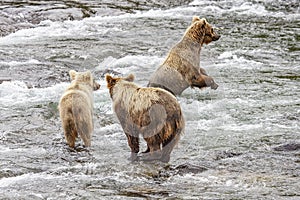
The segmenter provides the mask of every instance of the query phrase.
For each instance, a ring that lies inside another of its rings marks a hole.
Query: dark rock
[[[183,163],[185,164],[176,165],[178,166],[167,165],[153,177],[158,179],[161,178],[167,178],[176,175],[180,175],[182,176],[189,173],[196,174],[201,173],[209,169],[203,166],[200,166],[188,163]]]
[[[239,156],[243,154],[241,153],[240,153],[229,151],[224,151],[217,153],[215,160],[219,160],[229,158]]]
[[[300,149],[300,143],[290,143],[281,145],[278,146],[273,148],[275,151],[295,151]]]

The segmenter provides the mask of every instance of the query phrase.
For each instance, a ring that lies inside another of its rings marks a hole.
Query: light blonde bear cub
[[[70,85],[66,90],[62,96],[59,103],[60,118],[61,118],[63,128],[66,141],[71,148],[75,148],[75,141],[79,134],[86,147],[91,147],[91,135],[93,131],[93,95],[93,91],[98,90],[100,86],[94,79],[90,71],[82,72],[77,72],[73,70],[70,70],[69,73],[72,81]]]
[[[107,85],[113,102],[113,107],[116,114],[127,137],[128,143],[131,149],[131,161],[141,160],[148,161],[155,160],[159,160],[163,162],[168,162],[170,159],[170,155],[173,149],[180,139],[180,136],[184,129],[184,120],[180,105],[175,97],[168,91],[158,88],[147,87],[149,88],[140,87],[132,82],[135,76],[131,75],[125,78],[115,77],[106,74]],[[142,135],[146,142],[148,149],[139,158],[137,155],[139,151],[139,135]]]

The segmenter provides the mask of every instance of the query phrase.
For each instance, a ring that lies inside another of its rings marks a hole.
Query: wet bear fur
[[[148,87],[140,87],[131,81],[135,80],[132,74],[125,78],[115,77],[106,74],[107,85],[113,102],[113,108],[127,137],[128,143],[131,149],[131,161],[141,160],[148,161],[155,160],[159,160],[163,162],[169,162],[171,153],[175,145],[177,144],[184,129],[184,118],[179,104],[174,95],[164,89]],[[142,135],[147,144],[148,150],[138,157],[139,147],[139,135]]]
[[[72,81],[69,87],[65,91],[60,100],[59,105],[59,110],[65,137],[67,143],[71,148],[75,148],[75,141],[78,136],[82,139],[86,147],[91,147],[91,135],[93,131],[93,95],[93,91],[98,90],[100,86],[94,79],[90,71],[82,72],[77,72],[73,70],[70,70],[69,74]]]
[[[191,87],[196,87],[200,88],[209,87],[216,90],[218,86],[215,82],[213,78],[207,75],[206,71],[202,68],[200,68],[200,54],[201,48],[204,44],[208,44],[213,41],[217,41],[220,37],[214,30],[212,26],[204,19],[194,16],[191,25],[187,29],[183,37],[180,42],[175,45],[169,52],[164,62],[158,68],[150,78],[148,85],[148,87],[159,87],[165,89],[169,91],[175,95],[180,95],[186,88]]]

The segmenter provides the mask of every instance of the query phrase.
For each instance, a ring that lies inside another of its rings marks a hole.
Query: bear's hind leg
[[[139,138],[138,136],[136,137],[130,134],[126,133],[125,133],[127,137],[128,143],[129,147],[130,145],[131,151],[131,155],[130,159],[133,163],[133,161],[137,161],[138,160],[138,156],[137,155],[139,151]]]
[[[160,159],[161,161],[166,163],[169,162],[170,158],[170,155],[173,149],[177,144],[180,138],[180,134],[177,134],[175,133],[174,137],[171,137],[173,138],[163,142],[162,153],[162,155]]]
[[[80,136],[84,143],[85,148],[86,147],[90,147],[91,145],[91,136],[93,129],[92,121],[87,119],[85,119],[85,120],[77,122],[78,131]]]
[[[65,138],[69,147],[74,148],[75,146],[75,141],[78,136],[78,134],[74,123],[73,120],[69,119],[67,119],[63,121],[63,126]]]
[[[145,161],[160,160],[161,156],[161,150],[160,145],[161,147],[161,142],[156,138],[154,137],[150,137],[152,138],[144,138],[147,143],[147,149],[145,153],[144,151],[142,157],[141,155],[141,160]]]

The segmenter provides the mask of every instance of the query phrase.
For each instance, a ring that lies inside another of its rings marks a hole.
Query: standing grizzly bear
[[[90,71],[82,72],[77,72],[71,69],[69,73],[72,81],[70,86],[66,90],[62,96],[60,100],[59,105],[60,116],[62,123],[66,140],[69,146],[73,148],[75,147],[75,141],[79,134],[85,145],[87,147],[91,146],[91,135],[93,131],[93,91],[98,90],[101,86],[96,82],[95,82],[92,75]]]
[[[174,147],[178,142],[183,131],[184,127],[184,118],[179,104],[174,96],[167,91],[159,88],[146,88],[140,87],[133,83],[134,77],[131,73],[127,78],[114,78],[108,74],[106,77],[107,84],[113,103],[114,112],[115,112],[128,139],[128,143],[131,149],[131,160],[134,161],[139,159],[147,161],[152,160],[160,160],[167,163],[170,159],[170,155]],[[139,158],[137,155],[139,151],[139,134],[141,134],[147,143],[148,150]]]
[[[192,22],[191,26],[187,29],[183,37],[180,42],[175,45],[170,51],[167,57],[163,63],[150,78],[148,85],[150,87],[159,87],[165,89],[169,91],[175,95],[180,95],[186,88],[191,87],[196,87],[201,88],[206,87],[210,87],[213,89],[217,89],[218,85],[214,82],[213,78],[207,75],[206,71],[202,68],[200,68],[200,51],[203,44],[209,44],[210,42],[218,40],[221,37],[215,33],[211,25],[204,19],[194,16]]]

